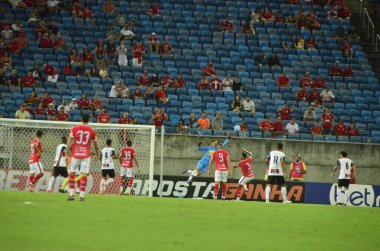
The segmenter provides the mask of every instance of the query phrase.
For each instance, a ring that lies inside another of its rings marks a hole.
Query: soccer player
[[[87,185],[87,176],[89,172],[90,165],[91,147],[91,143],[93,143],[95,150],[96,159],[99,159],[99,145],[98,147],[96,132],[88,124],[91,117],[87,114],[83,114],[81,118],[82,124],[77,126],[73,127],[70,132],[70,136],[67,145],[67,156],[72,156],[71,161],[69,179],[69,195],[68,200],[70,201],[74,200],[75,174],[79,169],[80,165],[80,173],[81,177],[80,186],[80,201],[84,201],[85,190]]]
[[[53,173],[50,179],[48,187],[47,192],[52,192],[55,181],[58,176],[63,176],[61,177],[67,178],[68,176],[66,154],[66,149],[67,137],[64,136],[61,138],[61,142],[56,149],[55,157],[54,162],[54,166]]]
[[[277,185],[281,186],[281,191],[283,199],[283,203],[290,203],[293,201],[288,201],[286,195],[287,195],[285,179],[286,179],[287,175],[284,162],[286,157],[284,153],[282,152],[283,146],[282,142],[277,144],[277,149],[270,152],[270,153],[266,161],[269,167],[268,172],[268,176],[266,188],[265,193],[266,199],[266,203],[269,203],[270,195],[273,184],[277,184]]]
[[[106,191],[108,186],[114,182],[115,173],[114,166],[114,159],[118,159],[119,158],[116,154],[115,150],[112,146],[112,140],[107,138],[106,143],[106,147],[101,150],[101,154],[100,159],[102,162],[101,171],[102,169],[102,179],[100,183],[100,192],[102,195]]]
[[[212,164],[215,160],[215,179],[214,194],[213,199],[217,199],[220,185],[222,188],[222,200],[226,199],[225,198],[227,185],[226,187],[227,177],[231,172],[231,161],[228,152],[222,149],[220,149],[221,145],[218,145],[218,149],[212,155],[209,162],[208,173],[210,176],[211,172]]]
[[[127,143],[127,147],[123,148],[120,155],[119,159],[121,164],[121,171],[120,176],[121,174],[120,185],[120,195],[122,195],[123,194],[124,186],[126,179],[127,177],[128,179],[128,183],[127,188],[124,193],[126,195],[131,195],[131,191],[133,183],[134,175],[134,163],[135,163],[138,173],[140,172],[138,161],[135,150],[132,146],[132,141],[128,140]]]
[[[302,182],[303,180],[303,175],[306,174],[306,167],[305,163],[301,161],[301,156],[300,154],[296,154],[294,157],[294,161],[291,163],[290,167],[290,171],[289,180],[295,182]]]
[[[36,134],[36,138],[32,140],[31,145],[31,151],[29,159],[30,174],[29,179],[29,191],[34,193],[35,185],[40,178],[43,177],[43,167],[40,161],[40,160],[42,153],[42,145],[41,140],[43,135],[43,131],[41,130],[37,130]]]
[[[253,181],[254,176],[252,168],[252,153],[242,148],[241,150],[242,152],[241,160],[238,164],[234,164],[233,167],[235,168],[240,167],[243,175],[239,180],[237,191],[237,200],[241,200],[241,190],[243,187],[246,192],[248,190],[247,185],[252,179]]]
[[[356,166],[352,161],[351,159],[347,158],[348,155],[346,151],[342,151],[341,153],[341,157],[338,161],[331,174],[332,178],[337,169],[340,169],[340,172],[338,180],[337,201],[338,202],[334,205],[342,205],[346,206],[348,202],[349,197],[348,192],[351,176],[351,169],[355,174],[356,172]],[[344,187],[344,189],[341,188]]]
[[[198,142],[198,151],[202,152],[206,152],[205,154],[199,162],[194,170],[187,169],[182,173],[184,174],[188,173],[190,175],[187,181],[188,185],[192,182],[194,177],[197,177],[204,173],[208,167],[210,160],[211,157],[216,150],[218,150],[217,145],[218,145],[218,141],[214,139],[214,140],[211,141],[211,146],[203,147],[201,147],[202,143],[203,142]],[[222,145],[223,146],[227,145],[229,141],[232,137],[232,134],[229,134],[227,139],[226,139]]]

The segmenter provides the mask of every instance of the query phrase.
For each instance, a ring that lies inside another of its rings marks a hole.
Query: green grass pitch
[[[62,251],[83,250],[89,251],[152,250],[240,250],[248,248],[254,250],[361,250],[365,251],[380,250],[380,213],[379,208],[341,207],[316,205],[270,203],[202,200],[186,199],[133,197],[106,195],[87,195],[85,202],[76,201],[68,202],[65,194],[14,192],[0,191],[0,250]]]

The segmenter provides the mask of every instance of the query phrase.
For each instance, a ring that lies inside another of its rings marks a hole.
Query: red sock
[[[74,189],[75,187],[75,174],[73,173],[71,174],[70,172],[69,177],[69,187],[70,189]]]
[[[133,178],[131,178],[133,177],[129,178],[128,185],[128,187],[132,187],[133,183]]]
[[[215,184],[214,189],[214,197],[217,197],[218,195],[219,188],[219,184]]]
[[[225,197],[226,195],[226,185],[224,182],[222,185],[222,197]]]
[[[84,192],[86,188],[87,184],[87,176],[82,176],[81,180],[80,181],[80,191]]]
[[[31,182],[33,185],[34,176],[29,176],[29,180],[28,178],[30,184]]]
[[[44,174],[40,173],[36,175],[35,176],[32,182],[33,184],[37,183],[38,180],[42,177],[44,176],[42,175]]]
[[[240,186],[238,186],[237,191],[237,198],[240,198],[241,193],[240,195],[242,187]]]
[[[120,180],[120,187],[124,187],[125,181],[125,177],[121,177]]]

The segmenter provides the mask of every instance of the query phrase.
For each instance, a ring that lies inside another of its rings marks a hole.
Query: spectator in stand
[[[298,133],[299,131],[299,127],[297,123],[296,124],[296,119],[294,118],[292,118],[290,122],[286,125],[285,130],[286,128],[287,133],[291,134]]]
[[[56,116],[57,121],[69,121],[69,116],[67,112],[66,112],[64,107],[62,106],[61,105],[59,110],[58,108],[58,112]]]
[[[31,94],[25,101],[27,104],[36,105],[41,103],[41,99],[38,96],[35,90],[34,89],[31,93]]]
[[[87,6],[85,6],[82,12],[82,15],[85,21],[88,19],[92,19],[94,16],[94,14],[91,9]]]
[[[294,5],[298,5],[299,3],[299,1],[297,0],[289,0],[289,4]]]
[[[261,21],[264,22],[269,22],[273,21],[273,16],[270,10],[266,8],[265,8],[261,15]]]
[[[172,85],[174,81],[173,80],[169,73],[170,72],[166,72],[166,74],[161,80],[161,84],[164,88],[166,91],[168,87]]]
[[[268,60],[268,64],[270,68],[280,68],[280,62],[276,54],[274,53],[273,52],[271,56]]]
[[[18,87],[16,86],[21,86],[21,79],[18,74],[16,69],[15,68],[12,70],[12,74],[8,77],[8,85],[11,86]]]
[[[182,74],[178,74],[176,80],[175,78],[173,88],[177,89],[178,88],[185,88],[186,83],[184,78],[183,78]]]
[[[310,129],[311,134],[316,135],[318,135],[322,133],[323,129],[319,124],[318,121],[315,120],[314,124]]]
[[[341,9],[340,7],[337,12],[337,16],[342,19],[350,19],[351,14],[350,10],[343,5],[342,7],[341,5]]]
[[[1,35],[3,39],[4,44],[7,45],[13,40],[14,36],[14,32],[10,29],[9,25],[5,25],[2,31],[1,30]]]
[[[267,116],[266,115],[264,119],[261,123],[260,121],[259,127],[260,131],[264,133],[267,132],[273,132],[274,128],[274,123],[270,121],[269,117]]]
[[[322,133],[326,135],[329,134],[331,134],[331,131],[334,125],[334,115],[330,113],[330,111],[327,107],[326,109],[325,107],[324,112],[322,115],[322,125],[323,129]]]
[[[9,44],[8,47],[9,52],[12,53],[19,53],[21,49],[21,48],[16,40],[17,38],[17,37],[13,39],[12,40]]]
[[[208,64],[208,66],[204,67],[202,70],[203,77],[204,76],[211,76],[216,74],[215,68],[213,66],[211,61],[209,61]]]
[[[235,76],[233,82],[232,89],[235,93],[237,91],[241,91],[243,90],[243,86],[242,85],[239,77],[237,76]]]
[[[97,43],[97,45],[94,51],[95,58],[96,62],[94,62],[98,65],[102,65],[104,63],[105,55],[106,55],[105,52],[104,42],[101,40],[100,39]]]
[[[82,61],[82,59],[79,54],[78,54],[76,49],[72,49],[71,51],[70,58],[70,63],[73,65],[75,65]]]
[[[114,14],[116,10],[116,8],[114,4],[113,4],[111,0],[106,0],[103,6],[103,10],[105,14]]]
[[[311,87],[312,81],[312,79],[309,72],[305,72],[303,76],[301,77],[299,81],[300,87],[304,87],[306,88]]]
[[[3,56],[0,57],[0,65],[4,66],[2,68],[8,69],[6,68],[11,69],[12,67],[12,57],[10,56],[8,51],[5,51]]]
[[[275,137],[279,135],[282,135],[286,133],[285,128],[285,126],[281,119],[281,117],[277,117],[274,124],[273,125],[273,129],[274,127],[273,131],[274,135],[273,136]]]
[[[106,53],[107,63],[109,65],[111,65],[115,64],[116,50],[116,45],[113,43],[109,43],[106,49]]]
[[[337,39],[341,39],[345,37],[347,33],[347,31],[345,27],[344,26],[342,21],[340,21],[336,29],[335,30],[334,37]]]
[[[192,113],[190,113],[189,122],[189,126],[193,127],[197,124],[198,120],[199,119],[196,119],[195,115],[192,111]]]
[[[199,80],[198,85],[198,89],[201,90],[209,90],[209,86],[207,80],[207,78],[205,77],[203,77]]]
[[[298,20],[297,23],[298,28],[304,30],[308,30],[309,28],[309,24],[306,16],[305,15],[301,15],[301,16],[298,17],[300,18],[295,18]]]
[[[118,121],[119,124],[132,124],[132,120],[129,116],[129,113],[128,112],[124,112],[122,117],[119,118]]]
[[[87,47],[84,47],[83,50],[82,55],[81,55],[82,57],[82,61],[83,59],[84,64],[91,64],[92,62],[92,55],[91,53]]]
[[[337,76],[342,76],[342,71],[339,66],[339,61],[336,61],[334,65],[330,67],[329,71],[329,75],[332,77]]]
[[[124,66],[124,67],[128,66],[127,52],[127,48],[125,47],[124,42],[120,42],[120,45],[116,48],[115,55],[119,56],[118,57],[118,65],[120,66]]]
[[[255,57],[256,64],[260,67],[264,66],[268,66],[268,61],[264,52],[260,55]]]
[[[317,100],[319,103],[320,99],[320,95],[317,88],[313,88],[312,92],[310,93],[308,97],[308,101],[310,104],[314,104]]]
[[[292,24],[296,23],[296,19],[294,15],[290,15],[286,18],[285,23],[289,24],[287,23],[294,23]]]
[[[243,100],[241,106],[241,110],[246,112],[250,112],[252,117],[254,116],[255,112],[255,105],[254,103],[249,96],[246,96],[245,100]]]
[[[129,25],[127,25],[123,27],[120,31],[120,42],[128,40],[131,40],[135,38],[136,36],[134,32],[130,29]]]
[[[352,58],[353,54],[353,52],[352,45],[348,39],[344,39],[344,41],[342,43],[340,49],[341,47],[342,52],[344,57],[348,58]]]
[[[79,106],[76,98],[72,98],[72,99],[69,105],[70,109],[70,111],[76,110],[79,109]]]
[[[228,72],[225,78],[224,80],[223,78],[222,85],[223,91],[231,91],[232,89],[233,84],[233,80],[232,80],[229,72]]]
[[[139,123],[138,117],[134,117],[132,123],[132,124],[136,125],[140,124]]]
[[[42,102],[41,102],[35,110],[34,113],[36,115],[42,115],[46,117],[46,114],[45,109]]]
[[[339,136],[346,136],[348,131],[348,129],[344,124],[343,119],[339,118],[338,123],[338,124],[334,126],[334,135]]]
[[[79,1],[73,1],[71,9],[71,12],[72,18],[82,17],[83,16],[82,13],[82,9],[80,5]]]
[[[220,113],[218,112],[217,112],[215,117],[212,121],[211,126],[212,126],[212,130],[223,130],[223,121],[220,117]]]
[[[107,65],[102,65],[99,70],[99,74],[98,72],[100,78],[104,79],[105,78],[109,78],[109,72],[107,67],[105,66]]]
[[[155,100],[156,98],[155,93],[152,86],[151,87],[150,85],[144,93],[144,99],[147,100]]]
[[[95,112],[100,111],[102,108],[102,102],[99,97],[100,96],[95,95],[93,100],[91,102],[91,109]]]
[[[16,20],[11,26],[10,28],[11,28],[14,33],[15,37],[16,36],[22,31],[23,31],[23,26],[20,20]]]
[[[148,75],[148,71],[144,70],[143,73],[142,77],[141,75],[138,82],[139,87],[140,86],[148,86],[149,84],[150,79],[149,79]]]
[[[302,39],[301,35],[297,35],[297,37],[295,41],[293,43],[294,49],[298,50],[302,50],[305,49],[305,44],[304,39]]]
[[[242,26],[242,30],[243,34],[256,34],[256,32],[255,31],[252,23],[243,21]]]
[[[63,70],[63,75],[68,76],[73,76],[74,74],[74,70],[70,62],[67,62],[67,63]]]
[[[64,41],[63,42],[63,37],[61,36],[57,36],[55,40],[54,39],[53,48],[56,49],[65,49],[66,47],[66,45]]]
[[[232,22],[229,17],[225,17],[225,19],[219,24],[221,25],[219,25],[222,32],[233,32],[234,30],[234,26]]]
[[[180,134],[187,134],[188,132],[188,128],[183,119],[180,119],[176,127],[176,132]]]
[[[160,16],[160,7],[158,3],[157,2],[153,2],[147,13],[150,16]]]
[[[98,123],[109,123],[111,122],[111,118],[109,114],[108,113],[107,109],[103,107],[102,111],[99,115],[98,113],[97,122]]]
[[[162,108],[157,108],[156,112],[152,115],[152,121],[154,126],[157,127],[161,127],[164,123],[164,121],[168,120],[168,118],[164,111],[163,112]]]
[[[69,114],[71,110],[70,111],[70,106],[68,102],[69,101],[63,100],[62,104],[58,106],[57,110],[60,111],[62,107],[64,109],[64,113],[65,111],[68,115]],[[57,118],[58,120],[58,117]]]
[[[354,122],[351,123],[349,128],[347,128],[347,135],[351,137],[359,136],[359,132]]]
[[[309,106],[311,107],[307,107],[309,108],[304,112],[303,121],[305,124],[310,121],[314,121],[318,118],[316,118],[316,114],[313,107]]]
[[[5,73],[6,71],[5,69],[0,67],[0,86],[5,86],[9,84],[8,79]]]
[[[116,30],[115,29],[113,26],[109,26],[107,33],[107,38],[105,39],[112,43],[117,42],[124,42],[120,40],[121,36],[119,32]]]
[[[48,120],[56,120],[57,111],[54,107],[54,103],[50,103],[48,106],[48,109],[46,109],[46,116]]]
[[[251,23],[258,22],[262,21],[261,20],[261,17],[262,13],[261,9],[257,7],[251,14]]]
[[[310,13],[307,16],[307,22],[310,30],[320,30],[320,22],[318,21],[316,13],[314,11]]]
[[[352,77],[352,71],[349,64],[346,64],[346,65],[343,71],[343,75],[345,78]]]
[[[197,121],[200,128],[201,129],[209,129],[210,127],[210,120],[205,112],[202,112],[202,114],[201,118],[197,119],[199,120]]]
[[[239,114],[241,110],[240,109],[242,105],[241,99],[240,96],[235,96],[234,100],[232,102],[231,107],[232,111],[239,112]]]
[[[281,11],[278,11],[275,16],[274,18],[274,22],[277,23],[283,23],[285,22],[285,18],[282,13]]]
[[[338,17],[337,11],[336,11],[335,7],[334,7],[329,10],[331,11],[328,11],[328,15],[327,18],[330,19],[337,19]]]
[[[24,32],[20,32],[20,33],[15,39],[15,41],[18,45],[18,50],[12,50],[12,47],[10,47],[10,50],[15,52],[19,52],[22,48],[26,48],[29,47],[29,42]]]
[[[49,13],[51,14],[55,13],[53,14],[59,14],[60,10],[61,10],[60,3],[58,0],[47,0],[46,2],[48,9]]]
[[[135,91],[133,95],[133,99],[136,100],[140,100],[144,99],[143,94],[140,87],[138,87]]]
[[[295,98],[297,102],[306,101],[308,100],[308,97],[309,95],[305,87],[301,87],[301,88],[297,93]]]
[[[163,43],[159,45],[159,49],[158,50],[160,55],[163,56],[172,55],[173,53],[173,49],[171,45],[169,44],[168,39],[164,39],[164,42]]]
[[[142,67],[142,58],[145,52],[145,48],[144,45],[141,44],[140,41],[136,41],[138,42],[132,47],[133,58],[132,63],[134,67]]]
[[[311,36],[309,40],[308,40],[306,44],[306,48],[309,50],[316,50],[317,48],[317,43],[314,36]]]
[[[124,27],[126,24],[126,19],[125,15],[123,11],[120,11],[118,14],[118,15],[115,19],[113,23],[115,26]]]
[[[33,87],[35,86],[35,82],[36,82],[33,76],[32,77],[32,73],[33,72],[29,71],[26,76],[23,77],[22,81],[23,87]]]
[[[170,101],[169,100],[167,96],[166,92],[163,87],[164,86],[160,86],[158,90],[158,91],[155,92],[156,99],[158,103],[159,106],[166,104]]]
[[[16,111],[15,116],[16,119],[30,119],[31,116],[30,115],[28,111],[25,111],[25,105],[21,105],[19,110]]]
[[[288,77],[287,77],[285,72],[283,72],[281,76],[277,79],[277,86],[280,87],[289,87],[290,85],[290,81]]]
[[[150,85],[152,85],[154,87],[158,87],[160,85],[160,81],[158,77],[156,72],[153,72],[152,77],[150,79],[150,83],[149,81]]]
[[[243,120],[241,120],[240,127],[240,131],[248,131],[248,128],[246,124],[246,122],[243,118]]]
[[[213,90],[222,90],[222,81],[215,75],[213,75],[213,77],[210,81],[210,89]]]
[[[313,87],[318,89],[320,88],[324,88],[326,84],[326,82],[322,74],[318,76],[320,77],[314,81],[314,83]]]
[[[83,93],[81,96],[81,98],[78,102],[79,106],[80,106],[81,110],[87,110],[91,109],[91,101],[87,98],[87,94]]]
[[[325,87],[325,88],[320,94],[320,98],[323,103],[334,103],[335,96],[334,95],[330,89],[329,87]]]
[[[291,112],[295,111],[293,110],[295,109],[290,108],[286,102],[285,102],[283,106],[279,108],[278,113],[282,121],[283,120],[290,120],[291,118]]]
[[[35,81],[41,81],[42,79],[42,75],[37,64],[34,64],[32,71],[32,73],[33,77],[37,80]]]
[[[121,81],[117,82],[119,83],[114,84],[111,88],[111,90],[109,96],[111,98],[129,98],[130,92],[129,88]]]
[[[45,79],[49,82],[56,83],[58,80],[58,76],[59,78],[58,72],[53,65],[49,65],[45,63],[46,64],[43,64],[44,71],[47,76],[47,79]]]
[[[157,37],[155,32],[153,32],[152,34],[151,32],[151,37],[149,39],[149,48],[151,53],[158,53],[159,43],[159,41]]]
[[[52,39],[50,38],[49,33],[45,32],[42,37],[38,40],[39,46],[42,48],[53,48],[53,44],[54,44]]]

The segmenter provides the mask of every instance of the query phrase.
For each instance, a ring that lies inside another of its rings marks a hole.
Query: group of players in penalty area
[[[138,172],[140,172],[135,150],[131,141],[127,141],[127,146],[117,155],[110,138],[106,140],[106,146],[99,152],[96,133],[88,124],[90,118],[87,114],[83,114],[81,119],[83,124],[75,126],[71,129],[68,141],[66,137],[62,137],[62,142],[57,148],[54,161],[54,168],[47,191],[51,193],[56,178],[60,175],[66,178],[60,189],[62,191],[68,183],[69,189],[69,195],[68,200],[74,200],[76,182],[80,192],[79,200],[83,202],[87,183],[87,178],[90,169],[91,145],[94,144],[96,159],[101,160],[102,178],[100,185],[100,193],[104,193],[109,185],[114,182],[115,172],[114,160],[118,159],[121,163],[120,194],[131,195],[134,176],[134,163]],[[241,199],[243,189],[247,191],[247,186],[254,178],[252,167],[252,153],[242,148],[240,162],[232,164],[229,154],[223,147],[227,145],[232,137],[231,133],[221,145],[216,139],[212,140],[210,146],[202,147],[202,142],[198,142],[198,150],[205,153],[194,170],[187,169],[182,173],[190,175],[187,181],[190,185],[194,178],[199,176],[207,170],[209,175],[211,174],[212,164],[215,163],[215,182],[213,198],[217,200],[220,186],[222,188],[221,199],[225,199],[227,178],[231,173],[232,168],[240,168],[243,174],[238,183],[237,194],[237,200]],[[287,198],[286,182],[287,174],[285,167],[285,156],[282,143],[278,143],[276,149],[271,151],[266,159],[267,169],[267,181],[265,193],[265,200],[269,204],[272,186],[276,184],[281,187],[283,203],[292,203]],[[352,171],[356,173],[356,166],[347,156],[347,152],[342,151],[339,159],[331,174],[332,177],[337,169],[339,169],[337,205],[347,205],[348,199],[348,190]],[[33,193],[35,184],[43,175],[43,168],[40,160],[42,153],[42,145],[41,140],[44,132],[39,129],[31,143],[31,152],[29,160],[30,171],[29,182],[29,190]],[[126,179],[128,185],[124,190]]]

